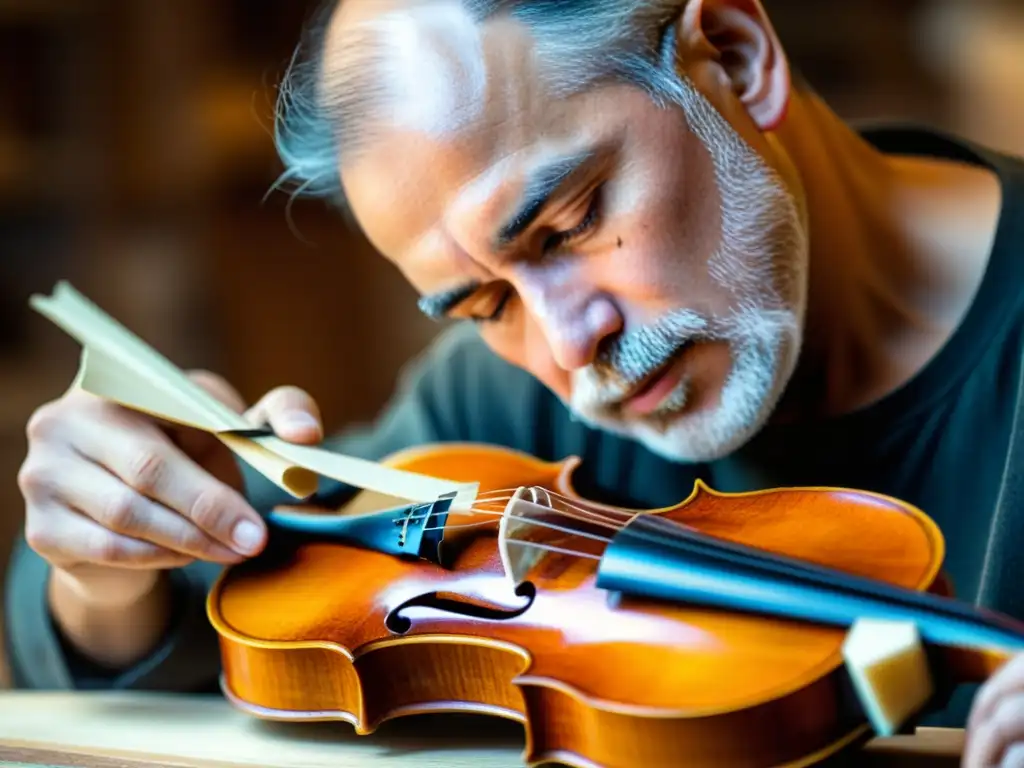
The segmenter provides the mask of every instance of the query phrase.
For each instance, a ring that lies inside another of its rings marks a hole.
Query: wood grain
[[[45,748],[29,745],[21,745],[13,742],[6,746],[0,746],[0,765],[31,766],[42,766],[47,768],[235,768],[239,764],[195,759],[182,759],[167,755],[134,753],[122,756],[117,754],[117,750],[110,750],[105,754],[94,754],[88,750],[81,751],[73,749]]]
[[[843,696],[843,629],[684,603],[673,605],[628,599],[614,600],[596,585],[596,565],[611,532],[634,513],[580,498],[571,484],[578,458],[550,462],[497,446],[451,442],[400,451],[382,462],[396,468],[456,482],[479,482],[480,500],[473,510],[454,513],[446,524],[446,566],[334,542],[301,540],[226,570],[210,592],[207,615],[220,636],[226,694],[256,717],[291,721],[337,719],[367,734],[387,720],[415,713],[459,711],[501,716],[526,725],[527,762],[535,766],[554,759],[576,767],[686,764],[690,768],[796,766],[863,742],[869,727]],[[944,546],[938,528],[919,510],[889,497],[843,489],[799,488],[725,494],[698,483],[689,497],[664,510],[644,510],[711,536],[915,590],[934,588]],[[527,572],[536,594],[527,604],[507,574],[496,533],[509,488],[536,488],[560,501],[530,510],[529,543],[552,547]],[[462,533],[457,545],[448,538],[448,531]],[[483,620],[470,604],[489,613]]]
[[[233,709],[220,697],[115,692],[107,693],[19,692],[0,692],[0,753],[3,759],[31,763],[32,752],[49,760],[41,764],[108,768],[109,764],[81,762],[82,755],[120,760],[128,768],[163,765],[211,768],[272,765],[276,768],[406,768],[515,768],[521,765],[522,730],[506,721],[463,716],[412,718],[396,727],[387,726],[372,737],[358,737],[346,723],[272,723],[255,720]],[[40,755],[39,750],[72,755],[77,762]]]
[[[357,737],[346,724],[304,723],[270,723],[254,720],[233,709],[221,697],[133,693],[11,692],[0,692],[0,763],[86,768],[245,768],[260,766],[286,768],[521,768],[522,730],[507,721],[457,715],[429,716],[393,721],[371,736]],[[922,729],[916,734],[871,741],[855,764],[873,768],[896,766],[957,766],[964,736],[958,730]]]

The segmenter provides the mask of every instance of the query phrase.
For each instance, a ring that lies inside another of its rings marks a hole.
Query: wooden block
[[[918,728],[913,735],[899,735],[874,740],[866,745],[864,765],[873,768],[925,768],[959,768],[964,746],[964,731],[959,729],[929,728]]]

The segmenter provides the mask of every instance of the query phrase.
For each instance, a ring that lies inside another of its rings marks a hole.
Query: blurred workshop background
[[[32,410],[65,390],[77,366],[77,344],[27,307],[27,297],[65,278],[182,367],[204,367],[223,373],[250,400],[279,383],[302,385],[318,398],[329,428],[373,417],[392,391],[398,369],[438,331],[417,313],[412,290],[339,217],[320,203],[300,202],[287,219],[284,194],[263,197],[280,170],[269,132],[275,85],[313,2],[305,0],[0,0],[0,588],[11,542],[24,516],[15,476],[25,454],[24,426]],[[921,121],[1024,155],[1024,4],[1020,0],[764,0],[786,47],[811,84],[845,117]]]

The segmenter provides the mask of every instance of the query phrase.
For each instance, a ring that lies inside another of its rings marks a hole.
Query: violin
[[[623,509],[584,499],[572,487],[577,456],[553,463],[489,444],[440,444],[399,452],[382,463],[409,472],[479,485],[473,503],[455,508],[452,495],[405,505],[376,491],[361,491],[334,514],[279,508],[267,514],[272,542],[262,556],[224,570],[208,595],[208,616],[221,641],[224,695],[237,707],[265,720],[344,720],[366,735],[391,718],[421,713],[472,712],[513,719],[525,726],[525,765],[554,762],[581,768],[635,766],[769,766],[814,764],[868,739],[871,730],[844,676],[841,646],[850,623],[863,616],[914,621],[925,643],[943,650],[948,668],[959,682],[985,679],[1023,642],[1024,628],[1009,619],[964,606],[944,592],[941,569],[945,542],[935,523],[915,507],[882,495],[836,488],[790,488],[741,493],[719,493],[698,481],[691,495],[674,507],[650,510]]]
[[[937,657],[936,669],[955,682],[983,681],[1024,644],[1023,624],[955,601],[943,585],[944,540],[933,521],[913,506],[879,494],[836,488],[786,488],[725,495],[698,482],[688,499],[664,509],[626,509],[586,499],[573,488],[578,456],[551,463],[501,447],[473,444],[427,445],[372,462],[286,441],[250,424],[63,281],[49,297],[33,295],[31,305],[84,344],[75,386],[121,405],[213,433],[237,455],[298,499],[311,497],[323,475],[359,489],[341,509],[328,511],[282,507],[265,515],[271,535],[262,555],[224,570],[208,594],[207,615],[220,639],[224,696],[238,707],[263,719],[348,721],[362,735],[393,718],[420,713],[475,712],[513,719],[526,729],[525,763],[559,762],[577,768],[803,766],[820,762],[870,737],[871,721],[851,687],[842,647],[853,623],[866,617],[910,622]]]
[[[872,617],[912,624],[937,660],[935,668],[952,682],[982,682],[1024,645],[1024,625],[954,600],[942,582],[943,540],[937,525],[922,511],[892,498],[845,488],[779,488],[725,495],[698,481],[688,499],[665,509],[625,509],[586,499],[572,487],[577,456],[553,463],[488,444],[456,443],[425,445],[374,463],[282,440],[229,409],[70,286],[60,282],[51,297],[33,296],[31,305],[84,344],[75,386],[133,409],[213,433],[234,453],[298,499],[309,498],[323,475],[358,489],[342,509],[326,511],[284,507],[268,512],[269,543],[260,556],[223,570],[207,597],[207,615],[220,640],[223,693],[234,706],[265,720],[345,720],[364,735],[388,720],[421,713],[462,712],[498,716],[522,723],[525,733],[524,764],[555,762],[578,768],[807,766],[837,755],[870,737],[871,723],[844,662],[844,641],[857,621]]]

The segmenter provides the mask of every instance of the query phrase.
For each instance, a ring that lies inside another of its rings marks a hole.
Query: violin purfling
[[[420,713],[471,712],[513,719],[525,727],[524,765],[561,764],[579,768],[804,766],[858,747],[873,735],[845,671],[841,650],[846,631],[858,617],[914,621],[951,681],[983,680],[1024,643],[1021,624],[959,603],[943,590],[944,541],[935,523],[920,510],[887,496],[839,488],[783,488],[736,494],[719,493],[698,482],[692,494],[676,506],[652,510],[624,509],[581,498],[572,485],[579,458],[551,462],[488,444],[441,444],[402,451],[382,463],[411,472],[479,486],[471,507],[452,505],[453,496],[413,502],[361,490],[339,511],[281,508],[267,514],[271,542],[260,556],[225,570],[208,597],[208,615],[222,642],[222,691],[234,705],[262,719],[341,720],[367,735],[388,719]]]

